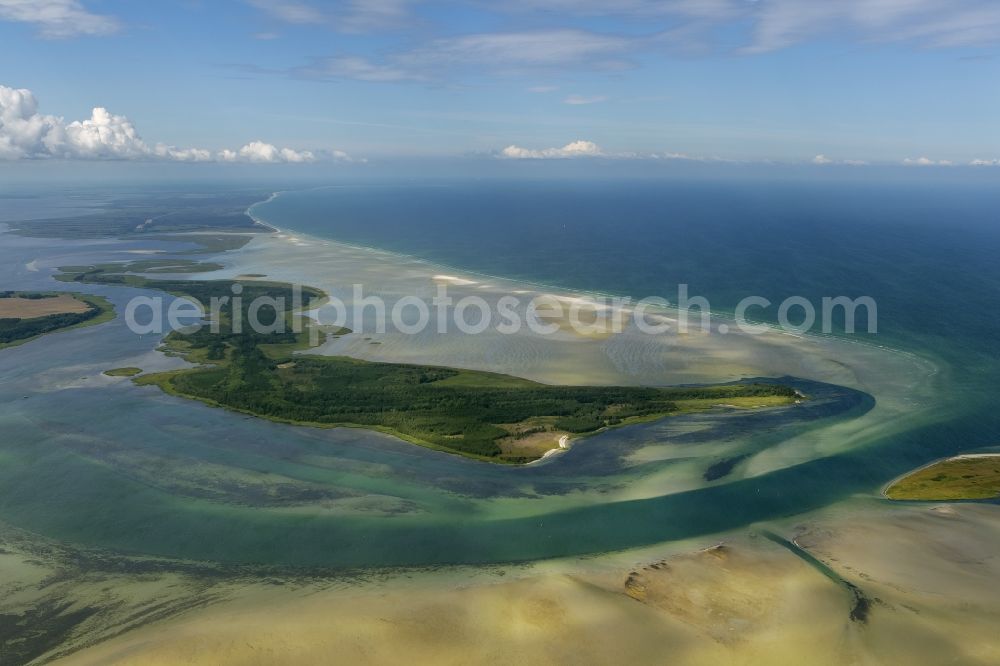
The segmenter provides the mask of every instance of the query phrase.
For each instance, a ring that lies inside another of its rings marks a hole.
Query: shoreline
[[[919,409],[920,402],[933,400],[929,384],[939,373],[938,363],[924,356],[879,344],[829,335],[791,336],[773,326],[759,335],[716,334],[714,327],[725,320],[714,311],[712,333],[670,337],[616,333],[606,340],[589,340],[560,333],[543,338],[522,332],[512,336],[476,335],[410,336],[372,333],[368,325],[344,324],[356,333],[322,345],[310,353],[379,361],[433,365],[501,373],[550,384],[671,386],[722,383],[753,377],[792,376],[859,389],[876,396],[876,413],[862,422],[837,428],[846,432],[835,449],[797,440],[761,453],[743,465],[752,476],[849,448],[865,440],[864,425],[873,425],[887,433],[900,432],[948,415]],[[482,275],[429,262],[421,258],[372,247],[357,246],[277,227],[278,232],[256,235],[245,247],[216,255],[227,268],[202,277],[232,278],[250,273],[266,275],[266,279],[314,286],[335,296],[349,307],[353,297],[342,286],[353,282],[372,286],[387,302],[405,295],[426,294],[435,285],[435,276],[447,275],[460,281],[449,285],[449,295],[474,294],[488,299],[515,293],[529,301],[534,294],[576,299],[581,292],[546,289],[543,285],[496,277],[485,282]],[[909,383],[921,387],[919,393],[897,394],[898,387],[884,381],[894,375],[913,377]],[[488,361],[481,356],[484,347],[495,350]],[[525,363],[533,355],[543,362]],[[322,307],[309,313],[322,317]],[[641,363],[636,354],[649,358]],[[662,317],[673,312],[662,309]]]
[[[941,457],[923,464],[897,476],[882,487],[880,494],[887,499],[886,492],[891,486],[905,478],[940,463],[952,460],[976,458],[1000,457],[1000,452],[995,453],[974,453],[958,454]]]
[[[917,499],[894,499],[888,496],[889,489],[900,482],[923,471],[940,464],[958,460],[980,459],[987,458],[1000,458],[1000,452],[988,452],[986,453],[965,453],[941,457],[926,463],[901,474],[884,484],[880,490],[879,495],[884,499],[891,502],[935,502],[940,503],[963,502],[979,502],[983,499],[957,499],[949,500]]]
[[[591,290],[576,290],[571,286],[544,282],[528,278],[514,277],[481,272],[468,267],[446,263],[421,256],[375,246],[360,245],[331,237],[320,236],[288,227],[280,227],[250,212],[253,208],[271,202],[284,195],[344,187],[339,185],[325,185],[311,188],[275,191],[267,199],[256,202],[247,208],[247,215],[257,223],[273,229],[274,233],[292,236],[297,242],[310,241],[322,244],[330,244],[347,249],[395,258],[405,263],[418,262],[441,270],[437,277],[454,279],[472,285],[479,285],[491,281],[522,285],[538,292],[552,295],[561,300],[609,300],[619,298],[634,299],[632,295],[613,291]],[[936,365],[923,351],[919,353],[911,350],[851,337],[847,334],[827,333],[812,331],[801,333],[786,330],[776,323],[747,319],[746,323],[755,327],[766,327],[768,332],[806,340],[830,340],[842,343],[857,345],[906,356],[919,361]],[[712,320],[718,319],[727,324],[734,323],[735,311],[710,309],[708,313]],[[678,311],[677,307],[657,305],[649,309],[653,313],[662,312],[668,315],[675,315]]]
[[[429,271],[440,269],[430,277],[455,281],[454,286],[495,287],[470,278],[477,278],[519,286],[513,293],[524,295],[535,293],[551,296],[562,301],[568,301],[592,298],[602,299],[627,298],[631,296],[608,291],[576,291],[572,287],[478,272],[472,269],[436,262],[422,257],[373,246],[358,245],[331,238],[317,236],[290,228],[278,227],[268,222],[261,222],[272,228],[275,232],[252,238],[251,242],[268,240],[268,234],[278,240],[290,240],[294,246],[303,247],[315,245],[339,248],[366,253],[377,259],[388,257],[404,263],[416,263],[427,267]],[[938,372],[938,363],[924,351],[919,352],[886,344],[882,344],[831,333],[827,334],[821,332],[795,333],[786,331],[776,324],[747,320],[748,325],[767,327],[766,334],[777,334],[808,342],[833,342],[883,352],[902,357],[925,366],[931,374]],[[728,323],[732,321],[732,314],[726,310],[709,310],[709,317]],[[661,313],[671,315],[677,312],[677,308],[658,306],[649,309],[654,314]],[[225,251],[217,256],[221,258],[229,257],[233,251]],[[276,195],[294,191],[279,191]]]

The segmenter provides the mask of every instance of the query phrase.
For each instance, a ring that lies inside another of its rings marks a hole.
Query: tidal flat
[[[1000,542],[997,506],[926,507],[888,510],[870,505],[771,526],[823,561],[872,600],[865,618],[852,617],[853,597],[809,564],[752,530],[707,542],[685,542],[582,561],[555,561],[522,566],[409,572],[335,581],[296,580],[216,585],[213,603],[138,629],[54,662],[67,665],[329,663],[331,656],[362,665],[414,661],[448,664],[664,663],[792,663],[808,655],[809,663],[940,663],[956,658],[967,664],[992,664],[1000,657],[994,630],[1000,611],[992,583],[1000,572],[994,553]]]

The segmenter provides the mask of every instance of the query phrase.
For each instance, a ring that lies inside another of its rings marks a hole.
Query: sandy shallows
[[[548,563],[502,575],[428,571],[355,587],[288,590],[278,586],[250,585],[229,601],[131,632],[68,658],[66,664],[211,664],[217,666],[259,664],[610,664],[879,664],[1000,664],[1000,642],[994,630],[1000,620],[1000,598],[994,592],[1000,569],[1000,507],[958,505],[849,511],[780,530],[863,594],[873,603],[863,621],[851,616],[854,600],[847,590],[801,557],[762,537],[745,534],[725,538],[725,546],[656,556],[656,548],[643,551],[644,563],[629,564],[628,553],[577,563]]]
[[[9,298],[0,298],[0,318],[17,318],[26,319],[55,314],[72,313],[80,313],[88,311],[92,306],[67,294],[61,294],[56,297],[33,299],[15,297]]]

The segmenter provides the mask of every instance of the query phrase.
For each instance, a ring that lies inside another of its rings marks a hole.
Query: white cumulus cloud
[[[31,91],[0,86],[0,159],[16,159],[40,153],[48,153],[54,143],[60,142],[63,131],[58,118],[37,114],[37,103]]]
[[[1000,159],[975,159],[970,162],[970,166],[1000,166]]]
[[[606,150],[594,142],[583,140],[577,140],[560,147],[533,149],[512,144],[494,154],[497,158],[530,160],[561,159],[593,157],[611,160],[622,160],[660,162],[666,161],[712,163],[751,163],[712,155],[700,155],[671,151],[652,152],[642,151],[614,151]],[[813,157],[810,163],[818,165],[864,166],[870,163],[861,160],[843,159],[835,159],[822,154]],[[932,163],[943,165],[952,163],[943,161]]]
[[[187,148],[183,149],[161,143],[159,143],[154,147],[153,152],[157,157],[174,161],[191,162],[206,162],[213,161],[214,157],[211,151],[205,149],[193,148]]]
[[[117,31],[121,25],[114,17],[91,13],[77,0],[0,0],[0,20],[35,24],[43,37],[56,39],[82,35],[106,35]]]
[[[141,138],[130,120],[124,116],[112,114],[102,107],[92,109],[91,118],[81,121],[74,121],[64,126],[65,143],[54,147],[57,155],[61,152],[65,157],[94,158],[140,158],[149,155],[150,151]]]
[[[510,144],[499,153],[502,157],[514,159],[559,159],[579,157],[597,157],[605,155],[600,147],[591,141],[577,140],[559,148],[529,149]]]
[[[254,141],[245,145],[237,151],[224,150],[219,153],[219,157],[222,161],[233,162],[269,163],[285,162],[292,163],[310,162],[316,159],[311,151],[297,151],[286,148],[278,148],[272,144],[259,141]]]
[[[260,141],[253,141],[236,150],[224,149],[215,153],[205,148],[180,148],[162,143],[147,145],[127,116],[113,114],[103,107],[94,108],[89,118],[66,123],[61,117],[39,113],[37,100],[30,90],[0,86],[0,160],[55,158],[60,159],[137,159],[191,162],[300,163],[316,161],[314,152],[295,150]],[[329,158],[349,162],[351,157],[342,151],[329,151]]]
[[[699,156],[676,152],[645,152],[623,151],[606,151],[594,142],[583,140],[577,140],[563,146],[538,149],[525,148],[517,145],[510,145],[500,151],[495,155],[500,158],[537,160],[546,159],[563,159],[589,157],[618,160],[682,161],[699,162],[731,162],[731,160],[713,156]]]

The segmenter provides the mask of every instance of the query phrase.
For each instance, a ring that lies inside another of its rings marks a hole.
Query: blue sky
[[[635,0],[534,0],[442,2],[383,0],[336,2],[241,0],[138,2],[106,0],[0,0],[0,85],[14,90],[0,91],[0,159],[114,159],[277,162],[370,160],[416,157],[707,159],[816,163],[952,163],[1000,160],[1000,4],[992,0]],[[108,115],[93,116],[93,107],[107,108]]]

